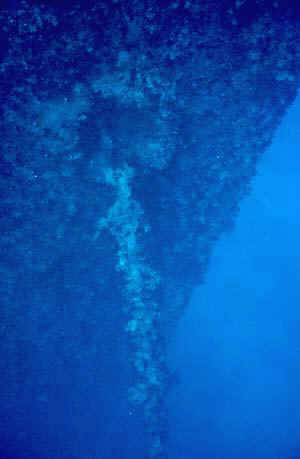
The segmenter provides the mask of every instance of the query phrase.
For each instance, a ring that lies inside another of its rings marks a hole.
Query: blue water
[[[233,232],[224,236],[215,248],[207,277],[206,284],[195,290],[189,307],[179,325],[170,352],[170,359],[175,368],[179,368],[181,377],[179,385],[169,398],[171,431],[172,457],[193,459],[199,458],[258,459],[295,459],[300,457],[300,391],[300,336],[299,332],[300,314],[300,247],[299,243],[300,223],[300,159],[299,155],[300,137],[300,97],[298,97],[283,120],[273,141],[258,168],[258,174],[254,181],[251,195],[244,200]]]

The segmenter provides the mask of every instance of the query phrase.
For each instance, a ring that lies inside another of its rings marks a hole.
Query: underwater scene
[[[277,0],[3,0],[0,6],[0,370],[0,459],[300,459],[300,244],[300,94],[300,2]]]

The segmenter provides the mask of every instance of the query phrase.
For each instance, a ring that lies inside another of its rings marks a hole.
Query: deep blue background
[[[215,248],[206,283],[194,292],[190,305],[178,328],[170,352],[170,359],[175,368],[180,368],[180,385],[172,393],[169,400],[172,450],[171,457],[178,459],[188,458],[267,459],[276,458],[295,459],[300,457],[300,336],[299,332],[300,314],[300,248],[299,244],[300,222],[300,159],[299,155],[300,137],[300,97],[298,96],[282,123],[258,170],[251,195],[241,204],[241,211],[233,233],[225,235]]]

